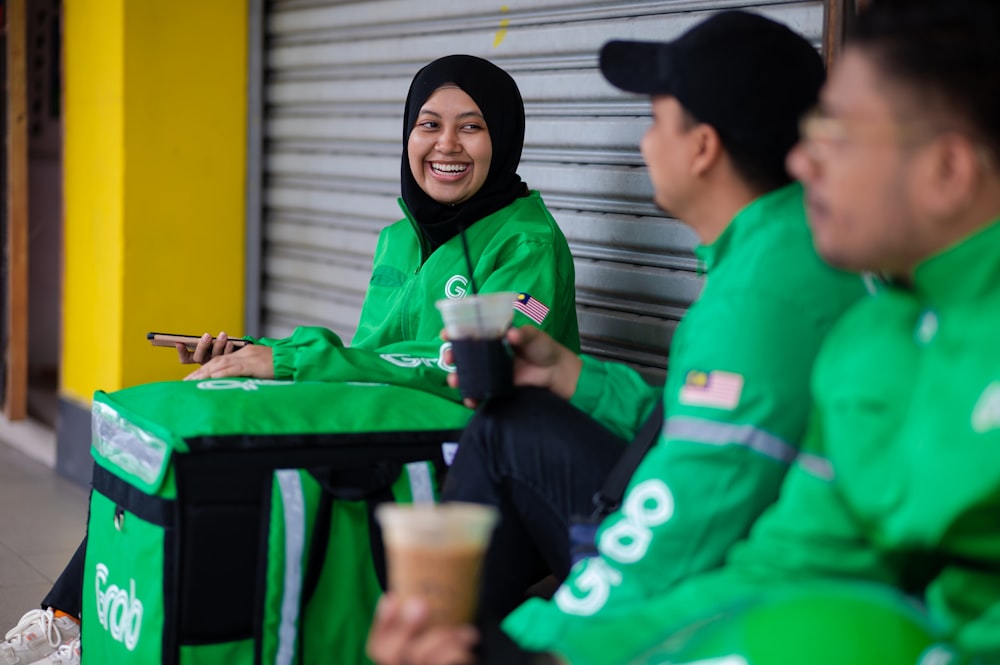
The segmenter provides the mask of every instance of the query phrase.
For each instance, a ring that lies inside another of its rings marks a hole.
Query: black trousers
[[[87,539],[85,537],[72,557],[70,561],[41,603],[42,609],[51,607],[64,612],[80,619],[81,615],[83,582]]]
[[[522,388],[509,397],[488,402],[475,415],[463,433],[458,452],[442,488],[442,500],[482,503],[496,506],[502,514],[485,559],[480,604],[485,612],[501,618],[524,601],[526,589],[550,574],[564,580],[570,569],[569,521],[574,515],[589,516],[594,512],[593,497],[624,450],[626,442],[550,391],[536,388]]]

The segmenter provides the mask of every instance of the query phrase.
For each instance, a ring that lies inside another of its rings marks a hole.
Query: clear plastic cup
[[[505,340],[505,334],[513,320],[513,305],[516,295],[510,291],[485,294],[471,295],[458,299],[445,299],[437,301],[436,305],[441,313],[446,333],[451,342],[459,380],[459,387],[463,397],[480,400],[507,394],[512,390],[513,356]]]
[[[456,502],[441,504],[417,504],[407,505],[388,503],[377,506],[375,513],[382,530],[386,553],[389,590],[401,599],[421,597],[430,607],[429,624],[434,625],[456,625],[472,622],[477,607],[482,560],[498,517],[498,511],[492,506]]]

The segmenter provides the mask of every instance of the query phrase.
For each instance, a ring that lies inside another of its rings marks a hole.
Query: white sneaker
[[[55,617],[52,609],[34,609],[25,614],[14,628],[7,632],[4,642],[0,642],[0,665],[29,665],[56,652],[63,644],[79,637],[80,627],[73,619],[63,616]]]
[[[61,645],[55,652],[40,660],[35,661],[29,665],[80,665],[81,661],[81,639],[78,637],[69,642]]]

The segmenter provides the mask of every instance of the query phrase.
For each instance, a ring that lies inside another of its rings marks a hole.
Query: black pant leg
[[[485,560],[481,604],[485,610],[501,617],[523,602],[525,589],[550,573],[563,580],[570,568],[568,529],[569,519],[575,515],[590,515],[594,509],[592,499],[627,444],[595,421],[546,389],[523,388],[506,398],[490,401],[476,414],[463,433],[457,455],[444,483],[441,500],[483,503],[496,506],[502,514]]]
[[[72,557],[70,561],[41,603],[42,608],[52,607],[80,619],[81,615],[83,584],[87,538],[85,537]]]

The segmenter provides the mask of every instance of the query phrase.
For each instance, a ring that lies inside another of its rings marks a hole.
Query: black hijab
[[[467,55],[451,55],[433,61],[418,72],[411,83],[404,111],[403,148],[401,178],[402,198],[415,219],[431,241],[432,248],[436,248],[477,221],[503,208],[517,198],[527,194],[527,188],[516,172],[523,146],[525,126],[523,101],[516,84],[509,74],[487,60]],[[439,204],[420,188],[411,172],[407,145],[409,136],[424,103],[441,85],[453,83],[471,97],[484,115],[492,146],[492,158],[486,180],[478,191],[466,201],[453,205]]]

